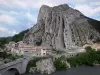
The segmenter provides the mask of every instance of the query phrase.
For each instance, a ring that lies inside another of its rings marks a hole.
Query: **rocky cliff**
[[[37,71],[43,74],[43,73],[50,74],[54,72],[55,72],[56,69],[53,63],[53,60],[50,58],[46,58],[48,59],[42,59],[36,63],[37,67]]]
[[[32,27],[29,31],[30,32],[26,33],[23,40],[25,43],[39,45],[49,45],[56,49],[63,49],[73,46],[82,46],[88,42],[97,42],[98,39],[100,39],[100,33],[99,35],[100,29],[99,31],[100,27],[100,25],[99,27],[100,22],[92,19],[88,18],[82,14],[82,13],[77,10],[72,8],[65,4],[57,6],[54,7],[50,7],[45,5],[43,5],[40,9],[38,17],[37,24]]]

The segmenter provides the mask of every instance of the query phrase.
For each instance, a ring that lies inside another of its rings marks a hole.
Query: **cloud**
[[[0,25],[0,36],[3,37],[5,36],[6,38],[8,35],[12,36],[16,34],[17,34],[19,33],[15,30],[6,28],[7,27],[3,27],[3,25]]]
[[[28,12],[24,15],[28,18],[28,19],[33,20],[33,15]]]
[[[13,31],[7,30],[5,30],[7,31],[0,31],[0,37],[3,37],[12,36],[16,34],[17,34],[19,33],[14,30]]]
[[[93,17],[94,16],[100,16],[100,6],[96,7],[91,6],[91,5],[84,4],[82,5],[77,5],[76,4],[75,9],[77,9],[87,16]]]
[[[0,25],[0,31],[6,31],[7,29],[8,28],[2,27]]]
[[[89,0],[68,0],[68,3],[71,3],[76,5],[79,4],[83,4],[87,2]]]
[[[17,34],[19,33],[15,30],[10,31],[6,32],[8,34],[12,36],[16,34]]]
[[[74,7],[71,5],[71,7],[75,8],[76,9],[83,13],[85,16],[90,17],[98,20],[100,20],[99,18],[100,18],[100,0],[68,0],[68,2],[69,4],[74,4]],[[98,18],[99,17],[99,18]]]
[[[100,6],[100,2],[94,2],[92,3],[91,4],[91,5]]]
[[[50,6],[56,6],[57,5],[71,3],[77,5],[77,4],[81,4],[94,3],[96,5],[100,4],[100,1],[98,0],[34,0],[36,1],[30,0],[0,0],[0,5],[5,5],[9,7],[13,7],[13,8],[18,6],[18,7],[22,8],[20,7],[29,8],[40,8],[42,4],[43,5],[44,4]]]
[[[5,6],[16,8],[17,7],[22,8],[26,8],[27,10],[31,8],[35,9],[35,8],[39,9],[41,6],[42,5],[44,4],[50,6],[54,6],[62,4],[68,4],[66,3],[70,4],[70,3],[75,5],[74,9],[75,8],[79,10],[84,14],[88,16],[93,15],[95,15],[93,14],[99,12],[99,8],[98,7],[94,9],[94,8],[91,7],[93,6],[100,5],[100,1],[98,0],[94,0],[96,1],[92,0],[91,1],[89,0],[35,0],[37,1],[29,0],[0,0],[0,4],[3,5],[7,5]],[[85,12],[89,9],[90,9],[89,13],[91,14],[88,14],[88,12]],[[12,11],[12,15],[14,13],[14,14],[17,13]],[[30,15],[29,13],[28,15]]]
[[[6,14],[2,14],[1,16],[0,14],[0,22],[5,23],[12,24],[13,22],[17,22],[16,19]]]
[[[68,3],[71,3],[75,5],[80,4],[89,4],[93,3],[94,5],[94,3],[99,4],[100,2],[100,0],[68,0]]]
[[[51,6],[53,6],[66,3],[69,1],[67,0],[34,0],[36,1],[30,0],[0,0],[0,4],[2,5],[11,6],[9,7],[14,6],[15,7],[16,6],[27,7],[38,8],[42,5],[45,4]]]

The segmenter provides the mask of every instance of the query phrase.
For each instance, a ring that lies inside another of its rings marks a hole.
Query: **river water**
[[[85,66],[79,66],[81,67],[72,68],[67,70],[57,71],[54,73],[50,75],[100,75],[100,66],[89,67]],[[26,75],[42,75],[39,73],[34,73],[32,74],[23,74]],[[13,75],[11,74],[6,74],[9,75]],[[48,75],[46,74],[41,74],[44,75]]]

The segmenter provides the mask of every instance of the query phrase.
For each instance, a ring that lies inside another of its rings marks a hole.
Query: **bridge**
[[[8,63],[0,66],[0,75],[4,75],[7,71],[13,70],[18,74],[22,74],[26,72],[27,65],[30,59],[31,58],[20,58],[22,59],[18,59],[14,61]]]

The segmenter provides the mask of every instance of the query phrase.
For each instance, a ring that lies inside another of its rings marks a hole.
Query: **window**
[[[46,55],[44,52],[43,55]]]
[[[44,48],[43,50],[45,50]]]
[[[23,52],[27,52],[29,51],[25,51]]]

